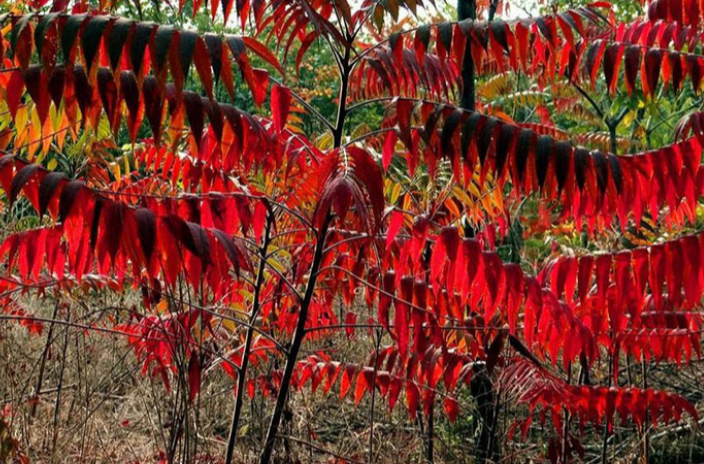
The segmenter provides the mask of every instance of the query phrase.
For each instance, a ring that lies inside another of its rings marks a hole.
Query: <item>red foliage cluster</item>
[[[666,424],[675,421],[679,421],[682,413],[686,412],[696,418],[698,414],[691,404],[681,396],[651,389],[625,388],[614,388],[595,386],[579,386],[566,384],[563,380],[551,374],[544,369],[523,359],[516,359],[502,373],[501,382],[508,387],[507,394],[529,405],[532,410],[539,406],[544,408],[541,417],[544,421],[546,411],[549,411],[556,429],[561,430],[563,408],[577,417],[582,424],[591,423],[598,426],[606,422],[610,431],[613,424],[614,416],[617,412],[622,423],[631,419],[640,426],[646,424],[648,416],[654,426],[661,422]],[[530,422],[530,417],[523,425],[525,431]]]
[[[679,239],[649,247],[596,256],[562,257],[556,259],[542,271],[540,279],[558,297],[564,296],[567,301],[575,300],[592,306],[608,313],[609,329],[616,333],[621,332],[628,321],[636,327],[650,327],[660,319],[672,328],[682,328],[680,321],[657,317],[657,312],[671,308],[686,309],[698,307],[704,292],[704,266],[700,257],[704,255],[704,234],[686,236]]]
[[[696,203],[704,188],[704,175],[697,157],[701,148],[699,135],[660,149],[621,156],[576,147],[568,142],[540,135],[529,128],[522,129],[496,118],[466,111],[451,106],[400,98],[389,107],[395,109],[394,120],[398,122],[398,131],[388,131],[384,159],[388,161],[393,155],[395,142],[399,138],[406,148],[405,157],[411,174],[415,171],[421,155],[432,173],[440,158],[451,162],[456,178],[468,182],[478,170],[481,174],[479,182],[480,189],[490,173],[501,188],[507,179],[511,180],[514,195],[524,195],[539,191],[543,198],[561,204],[563,219],[573,218],[579,228],[585,221],[590,230],[608,225],[616,214],[623,228],[632,216],[638,226],[645,211],[656,219],[664,206],[693,221]],[[422,128],[412,125],[416,119],[427,122]]]
[[[654,21],[661,20],[675,22],[679,24],[688,25],[698,28],[702,24],[703,14],[699,0],[653,0],[648,6],[648,17],[650,21]]]
[[[689,362],[701,349],[702,318],[697,310],[704,295],[704,234],[690,235],[661,244],[616,253],[559,257],[534,276],[517,264],[504,262],[496,250],[491,226],[477,237],[467,222],[468,209],[411,192],[387,194],[396,181],[387,173],[397,153],[403,156],[412,178],[421,168],[434,180],[443,162],[461,188],[493,189],[513,200],[536,194],[563,219],[594,234],[618,222],[623,230],[664,216],[670,223],[695,222],[697,203],[704,191],[702,114],[691,115],[679,125],[677,142],[663,148],[621,156],[572,144],[566,132],[543,124],[522,123],[458,108],[447,101],[457,96],[467,55],[479,71],[510,70],[533,74],[541,86],[565,77],[570,84],[603,78],[613,93],[624,74],[626,90],[652,97],[662,82],[677,92],[688,77],[698,92],[704,72],[704,58],[682,49],[701,40],[699,3],[694,0],[656,0],[650,7],[651,22],[613,25],[601,4],[521,21],[464,21],[418,27],[352,53],[353,30],[369,20],[382,24],[389,3],[414,9],[417,2],[364,2],[364,9],[352,9],[346,1],[193,2],[194,13],[209,2],[213,15],[221,6],[226,21],[234,5],[243,24],[250,16],[258,33],[269,31],[286,55],[298,40],[297,67],[310,46],[320,37],[329,40],[344,83],[337,127],[325,120],[335,147],[323,151],[288,124],[295,99],[307,110],[309,104],[283,84],[270,84],[268,72],[251,67],[251,53],[284,75],[273,52],[253,38],[198,33],[104,15],[120,2],[101,2],[98,15],[59,14],[66,2],[53,1],[53,14],[2,17],[11,24],[9,37],[0,39],[2,99],[16,123],[20,107],[30,107],[43,127],[54,111],[66,115],[71,127],[97,127],[104,117],[116,134],[125,120],[135,148],[129,172],[113,182],[107,172],[93,173],[97,182],[75,180],[23,160],[18,154],[0,157],[0,183],[12,206],[22,194],[37,212],[41,227],[9,235],[0,246],[7,276],[0,287],[8,293],[57,280],[72,286],[94,278],[118,292],[130,287],[141,290],[145,314],[135,309],[113,331],[127,335],[144,368],[167,385],[185,371],[191,400],[198,394],[205,372],[218,365],[238,381],[239,408],[243,392],[277,396],[273,418],[279,417],[290,388],[339,389],[339,398],[379,395],[393,411],[403,394],[411,417],[429,412],[439,397],[450,420],[459,415],[458,391],[479,369],[498,378],[512,399],[529,405],[528,427],[535,408],[550,412],[558,430],[566,412],[583,424],[613,424],[615,414],[639,424],[678,421],[683,411],[697,419],[695,408],[681,396],[645,389],[570,384],[540,365],[543,360],[569,369],[578,359],[585,372],[607,351],[617,382],[619,354],[660,361]],[[319,347],[299,358],[303,341],[324,341],[343,330],[347,337],[366,331],[387,335],[366,363],[341,362]],[[371,98],[389,103],[382,127],[346,144],[344,120],[354,100]],[[214,87],[220,82],[234,98],[234,63],[258,106],[269,100],[270,120],[216,101]],[[247,368],[283,355],[287,364],[265,376],[248,373]],[[206,96],[183,88],[193,66]],[[36,332],[42,327],[18,307],[10,313]],[[379,156],[360,145],[367,139],[383,148]],[[184,286],[190,298],[178,300],[169,290]],[[153,138],[140,141],[139,128],[147,123]],[[365,311],[351,312],[348,307],[363,300]],[[579,445],[567,435],[565,447],[575,451]],[[672,18],[685,24],[665,25]]]
[[[148,23],[101,15],[70,15],[48,14],[35,21],[36,15],[29,14],[22,16],[3,15],[0,19],[0,23],[10,20],[12,27],[10,42],[14,58],[22,70],[27,70],[34,52],[40,57],[46,74],[40,74],[37,78],[43,78],[45,84],[53,77],[52,72],[57,65],[57,58],[62,51],[65,67],[71,69],[81,56],[90,84],[95,78],[94,67],[108,66],[116,79],[120,77],[120,71],[133,70],[140,85],[143,77],[152,70],[157,77],[162,91],[167,75],[171,77],[179,94],[182,90],[191,67],[195,67],[209,99],[213,100],[213,78],[221,81],[234,99],[234,83],[231,62],[237,63],[244,79],[252,90],[256,101],[261,103],[267,94],[268,75],[266,71],[252,68],[247,53],[247,48],[274,64],[279,63],[271,53],[254,40],[230,35],[223,37],[213,34],[200,35],[194,32]],[[78,54],[79,45],[82,53]]]
[[[146,198],[146,207],[134,207],[93,191],[80,181],[70,181],[58,173],[50,173],[36,165],[26,163],[8,155],[0,159],[0,181],[13,202],[22,190],[40,215],[48,213],[62,223],[52,227],[13,234],[2,243],[3,254],[7,253],[11,270],[17,262],[23,281],[37,276],[43,264],[59,279],[63,278],[66,264],[70,273],[79,279],[96,265],[99,272],[104,275],[114,271],[120,281],[131,271],[135,282],[141,282],[143,270],[150,280],[162,276],[168,285],[174,285],[180,272],[184,271],[195,288],[205,281],[218,297],[229,291],[229,269],[249,269],[246,253],[232,235],[236,229],[242,234],[261,235],[266,206],[261,200],[238,196],[192,201]]]

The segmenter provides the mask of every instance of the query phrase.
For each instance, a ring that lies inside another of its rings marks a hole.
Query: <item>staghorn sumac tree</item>
[[[9,232],[1,244],[3,319],[20,321],[35,333],[46,324],[124,336],[141,365],[142,374],[159,381],[175,399],[162,458],[169,462],[198,461],[198,400],[210,378],[224,371],[235,397],[220,452],[228,464],[257,451],[260,463],[269,463],[285,437],[281,430],[294,396],[306,389],[339,393],[326,401],[371,400],[368,449],[344,457],[313,443],[303,443],[342,462],[374,461],[375,406],[383,402],[391,412],[402,402],[410,418],[426,427],[430,462],[437,405],[451,422],[464,415],[475,417],[481,430],[476,446],[477,461],[495,460],[521,439],[545,441],[545,450],[527,450],[559,463],[585,456],[584,442],[603,436],[599,449],[605,463],[615,424],[638,431],[647,461],[649,426],[698,419],[693,394],[649,388],[647,370],[659,364],[688,364],[701,355],[701,303],[704,290],[704,236],[697,231],[704,172],[701,168],[704,118],[697,110],[704,67],[701,3],[694,0],[658,0],[648,4],[645,17],[622,23],[606,2],[512,20],[506,2],[459,2],[460,19],[422,23],[433,6],[420,1],[223,0],[172,5],[54,0],[12,4],[0,19],[2,150],[0,181],[10,215],[30,215],[34,225]],[[296,91],[297,70],[318,45],[326,48],[338,73],[336,114],[330,119]],[[82,293],[139,295],[138,303],[119,305],[84,324],[65,299]],[[262,397],[268,424],[255,451],[239,440],[247,400]],[[335,344],[346,338],[374,350],[356,359],[338,359]],[[554,248],[531,260],[520,243],[532,236],[553,240]],[[54,317],[30,313],[23,302],[30,294],[52,303]],[[351,127],[351,117],[362,110],[383,114],[379,127]],[[182,15],[184,8],[196,18],[209,15],[214,32],[198,32]],[[127,144],[127,149],[85,143],[86,133]],[[301,113],[324,129],[322,134],[303,134],[299,127]],[[681,119],[667,144],[651,147],[674,117]],[[75,149],[86,162],[67,170],[65,151]],[[552,424],[548,441],[531,425],[549,416]],[[689,102],[662,114],[666,100]],[[177,26],[160,7],[181,15]],[[643,364],[638,383],[633,363]]]

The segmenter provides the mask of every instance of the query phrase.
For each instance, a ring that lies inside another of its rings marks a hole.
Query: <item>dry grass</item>
[[[153,380],[142,374],[142,367],[123,336],[91,331],[59,324],[45,324],[41,335],[31,334],[16,322],[2,321],[0,325],[0,367],[5,375],[0,377],[0,393],[6,413],[5,419],[24,454],[34,463],[160,463],[176,434],[178,442],[175,462],[222,462],[233,403],[233,381],[220,368],[207,372],[200,395],[188,408],[186,432],[176,433],[173,419],[183,405],[177,383],[168,393],[158,377]],[[371,399],[366,396],[356,407],[350,396],[341,402],[337,391],[313,393],[308,388],[291,396],[277,449],[276,462],[312,463],[353,462],[368,462],[371,424]],[[374,409],[373,462],[423,462],[425,451],[424,436],[418,423],[410,423],[402,404],[391,415],[378,397]],[[247,399],[240,429],[236,463],[256,462],[274,400],[257,395],[253,400]],[[88,325],[116,316],[114,312],[94,309],[123,306],[131,301],[107,301],[94,295],[87,300],[77,294],[75,299],[62,306],[55,318],[64,321],[70,311],[72,320]],[[369,340],[351,343],[343,333],[338,339],[326,340],[326,349],[340,359],[363,363],[373,349]],[[52,318],[54,307],[25,297],[18,299],[19,304],[39,317]],[[252,375],[259,376],[281,366],[274,359],[273,364],[261,364],[252,370]],[[443,445],[441,436],[436,444],[441,457]]]

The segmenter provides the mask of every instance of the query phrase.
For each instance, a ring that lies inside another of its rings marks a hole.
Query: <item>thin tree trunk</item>
[[[226,455],[226,464],[231,464],[234,452],[246,385],[246,377],[254,332],[254,326],[260,307],[260,294],[264,279],[264,273],[266,265],[266,257],[270,241],[271,227],[273,220],[273,212],[269,211],[266,217],[266,223],[262,247],[260,249],[260,261],[254,290],[252,312],[249,322],[250,326],[247,330],[246,339],[242,359],[242,363],[238,373],[238,383],[232,419],[229,434],[228,445]]]
[[[53,432],[51,454],[51,461],[55,462],[57,442],[58,442],[60,417],[61,415],[62,393],[64,377],[69,340],[69,331],[67,326],[65,333],[63,349],[57,389],[57,395],[54,410]],[[70,310],[67,310],[66,322],[70,322]]]
[[[616,129],[616,125],[611,126],[611,125],[608,127],[609,131],[610,141],[610,145],[611,153],[616,155],[617,153],[618,155],[618,147]]]
[[[477,409],[481,418],[482,428],[477,447],[476,461],[482,463],[494,455],[495,442],[491,436],[494,430],[490,430],[494,421],[494,394],[492,385],[485,368],[477,366],[471,381],[471,392],[477,403]],[[462,92],[460,106],[464,109],[474,111],[476,107],[475,90],[475,70],[472,52],[471,42],[468,42],[465,51],[461,73],[462,81]],[[457,0],[458,21],[469,20],[477,19],[476,0]]]
[[[304,298],[300,308],[297,324],[288,354],[285,368],[273,413],[259,462],[261,464],[269,464],[287,398],[294,369],[306,331],[305,327],[309,308],[313,298],[319,270],[322,262],[328,228],[331,218],[328,214],[318,236],[309,279]]]
[[[618,153],[618,146],[617,129],[620,124],[624,118],[628,113],[628,108],[624,108],[619,115],[612,119],[608,118],[605,122],[609,132],[610,144],[610,149],[612,154],[617,155]]]
[[[562,462],[568,462],[568,443],[570,424],[570,416],[569,412],[566,407],[563,408],[564,420],[563,428],[562,451]],[[568,363],[567,376],[567,384],[570,385],[572,380],[572,362]]]
[[[609,433],[609,427],[611,423],[612,418],[607,417],[605,422],[605,426],[603,438],[602,451],[601,464],[607,464],[608,445]],[[608,381],[607,386],[611,387],[612,372],[613,364],[613,358],[611,354],[608,359],[607,374],[608,372]]]
[[[51,323],[47,335],[47,339],[41,360],[37,383],[30,412],[30,421],[35,418],[40,393],[42,389],[46,363],[49,351],[53,342],[53,334],[55,325],[55,321],[57,317],[59,306],[58,301],[55,305]]]
[[[314,295],[318,272],[322,262],[327,233],[332,216],[328,213],[322,226],[318,233],[316,246],[309,279],[301,306],[296,328],[288,353],[283,375],[274,410],[260,457],[259,464],[269,464],[272,454],[283,412],[286,402],[293,372],[306,331],[305,327],[307,319],[308,310]],[[346,48],[340,64],[340,79],[341,83],[337,121],[333,133],[335,149],[341,147],[347,113],[346,102],[351,69],[350,65],[351,45]]]
[[[643,424],[643,464],[648,464],[649,460],[649,438],[648,433],[649,413]],[[645,356],[643,356],[641,364],[642,370],[642,387],[644,391],[648,388],[647,375],[647,367],[645,359]]]
[[[335,128],[333,132],[334,146],[335,148],[339,148],[342,143],[342,139],[344,135],[344,128],[347,112],[346,102],[348,94],[348,87],[351,70],[350,67],[350,62],[351,48],[347,46],[341,65],[341,82],[337,120]]]
[[[431,404],[429,413],[428,417],[427,444],[427,459],[428,464],[433,464],[434,462],[434,404]]]
[[[465,50],[461,73],[462,81],[462,93],[460,105],[463,109],[474,111],[476,107],[475,96],[475,72],[472,52],[471,41],[468,41]],[[457,6],[458,12],[458,20],[476,19],[476,0],[458,0]]]
[[[374,448],[373,444],[375,420],[375,413],[376,391],[379,357],[379,353],[382,335],[381,331],[377,329],[376,333],[375,352],[373,386],[372,395],[371,399],[370,418],[369,448],[368,460],[368,464],[373,464],[373,454]]]
[[[494,390],[485,365],[475,364],[474,372],[470,384],[470,391],[477,404],[477,411],[481,420],[481,430],[476,449],[476,463],[484,463],[495,455],[495,440],[492,440],[493,429],[492,431],[494,415]]]

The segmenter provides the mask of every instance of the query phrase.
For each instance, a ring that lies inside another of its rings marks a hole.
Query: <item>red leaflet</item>
[[[395,273],[393,271],[389,271],[384,274],[382,282],[382,288],[379,294],[378,313],[378,322],[388,330],[390,330],[389,321],[389,309],[391,305],[392,299],[395,295],[396,277]]]
[[[326,378],[323,390],[326,393],[328,393],[337,379],[341,370],[341,365],[338,363],[330,363],[326,368],[325,372],[326,374]]]
[[[396,105],[396,115],[398,123],[400,139],[405,144],[408,149],[412,151],[411,122],[411,115],[414,105],[413,101],[406,99],[401,99]]]
[[[509,264],[505,266],[505,273],[507,293],[506,297],[507,317],[511,334],[516,334],[516,330],[519,312],[525,291],[524,286],[524,278],[523,273],[519,265],[515,264]],[[530,322],[526,320],[526,324]]]
[[[590,74],[592,86],[592,90],[595,88],[597,75],[600,65],[606,49],[606,42],[599,41],[588,49],[585,63]]]
[[[410,306],[413,300],[413,277],[404,277],[401,279],[400,298],[395,302],[394,323],[395,333],[399,352],[402,357],[407,356],[409,346],[411,317],[410,316],[411,310]]]
[[[355,177],[359,183],[365,189],[373,214],[372,220],[370,223],[370,229],[376,231],[381,222],[385,205],[384,190],[384,181],[382,172],[377,163],[368,151],[354,147],[350,147],[346,150],[353,160]]]
[[[202,37],[198,37],[195,43],[195,46],[193,58],[194,63],[202,84],[205,88],[206,94],[213,101],[213,79],[208,50]]]
[[[285,71],[273,53],[259,42],[258,41],[246,36],[244,36],[241,38],[245,46],[276,69],[280,74],[284,75]]]
[[[14,203],[18,197],[20,192],[24,189],[25,193],[33,204],[38,208],[38,193],[39,181],[34,179],[39,176],[43,176],[44,172],[40,171],[40,166],[35,164],[31,164],[25,166],[18,170],[8,190],[10,204]]]
[[[362,398],[365,393],[370,393],[374,387],[375,373],[373,369],[367,367],[362,370],[359,374],[357,378],[357,383],[355,389],[355,405],[358,405]]]
[[[189,396],[191,402],[194,400],[200,391],[201,381],[201,374],[202,370],[200,361],[200,357],[196,351],[192,351],[190,357],[188,367]]]
[[[453,398],[445,398],[443,401],[444,409],[451,423],[455,422],[459,414],[459,404],[457,400]]]
[[[347,365],[344,369],[341,382],[340,389],[340,399],[344,399],[346,396],[349,390],[356,371],[355,367],[352,365]]]
[[[523,335],[526,343],[529,349],[532,348],[536,324],[540,317],[542,306],[542,297],[539,284],[535,279],[528,279],[526,284],[527,288],[526,302],[524,310],[524,322]]]
[[[382,159],[382,164],[384,171],[388,171],[391,161],[395,152],[395,148],[398,137],[395,129],[387,132],[385,139],[383,150]]]
[[[604,73],[609,90],[611,94],[615,93],[618,80],[619,71],[623,54],[624,54],[625,48],[617,44],[611,44],[607,46],[604,59]]]
[[[6,101],[13,119],[16,117],[17,111],[20,105],[23,91],[24,91],[24,79],[20,70],[16,70],[11,73],[9,81],[5,90],[6,94]]]
[[[411,420],[415,420],[417,412],[419,403],[419,390],[415,383],[408,381],[410,382],[406,382],[406,402],[409,412]]]
[[[348,327],[344,328],[349,339],[354,335],[355,330],[355,326],[357,323],[357,315],[352,312],[347,312],[345,318],[345,325]]]
[[[656,245],[650,249],[649,278],[649,285],[654,302],[656,307],[662,307],[663,299],[663,286],[665,278],[665,248],[661,245]]]
[[[396,237],[403,226],[404,220],[404,213],[400,211],[393,211],[390,216],[391,218],[387,229],[386,240],[386,246],[387,250],[389,250]]]
[[[577,276],[577,266],[578,264],[575,258],[570,257],[556,262],[552,271],[551,284],[551,289],[554,294],[560,298],[565,298],[568,303],[571,303],[574,297],[574,293]]]
[[[457,258],[457,254],[459,246],[459,237],[457,229],[453,227],[444,227],[436,241],[430,264],[430,279],[436,296],[443,290],[454,292],[454,264]],[[446,261],[449,261],[449,269],[446,273]],[[443,282],[447,282],[447,287],[443,289]]]
[[[424,249],[430,225],[426,216],[418,216],[413,226],[411,244],[412,248],[411,255],[411,259],[414,263],[418,263],[421,255]]]
[[[646,95],[650,94],[653,95],[655,94],[660,73],[662,61],[662,51],[653,49],[654,50],[648,50],[645,56],[645,66],[644,87]]]
[[[291,92],[289,88],[277,84],[272,87],[271,101],[272,117],[274,124],[277,133],[281,133],[285,127],[291,103]]]

